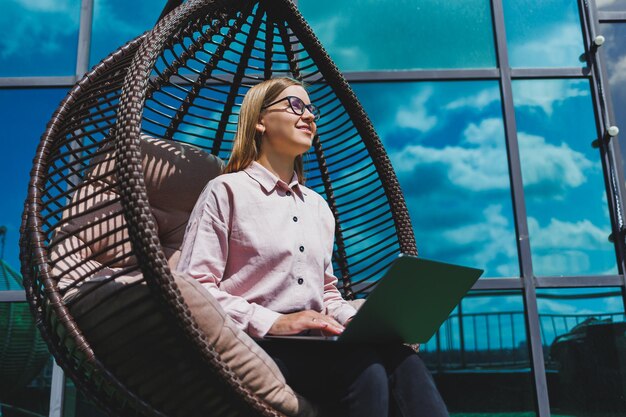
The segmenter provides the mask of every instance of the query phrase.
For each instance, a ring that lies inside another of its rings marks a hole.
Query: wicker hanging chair
[[[57,362],[84,393],[112,416],[249,416],[316,415],[299,396],[295,408],[278,408],[258,380],[247,352],[259,353],[255,344],[243,334],[232,340],[225,333],[236,333],[210,296],[171,271],[190,211],[205,183],[218,174],[232,147],[239,106],[246,91],[256,83],[275,76],[288,76],[307,82],[309,95],[323,113],[311,152],[304,156],[307,185],[325,197],[337,220],[333,265],[342,292],[347,299],[364,298],[380,274],[399,253],[417,254],[408,212],[390,161],[369,120],[349,86],[291,0],[189,0],[162,18],[152,31],[133,40],[102,61],[73,88],[52,117],[36,154],[22,223],[21,260],[27,296],[41,332]]]

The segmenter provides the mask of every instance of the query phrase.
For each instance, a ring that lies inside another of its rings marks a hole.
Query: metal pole
[[[76,67],[76,80],[80,80],[88,70],[89,66],[90,49],[91,41],[93,16],[94,0],[82,0],[81,5],[79,34]]]
[[[539,321],[532,262],[523,185],[514,106],[512,92],[512,76],[508,56],[502,0],[491,0],[494,23],[494,32],[496,40],[496,51],[500,73],[500,86],[502,94],[502,101],[512,195],[521,275],[523,283],[523,293],[526,310],[526,319],[531,358],[531,366],[535,390],[537,411],[538,417],[550,417],[550,409],[541,336],[539,329]]]
[[[5,240],[7,229],[5,226],[0,226],[0,259],[4,259],[5,241]]]
[[[53,369],[51,385],[50,400],[50,404],[49,417],[59,417],[63,416],[64,397],[65,385],[65,378],[63,370],[53,361]]]
[[[459,331],[460,342],[461,364],[461,368],[465,368],[467,364],[466,358],[465,345],[464,335],[463,316],[463,311],[462,307],[463,303],[462,299],[458,306]]]

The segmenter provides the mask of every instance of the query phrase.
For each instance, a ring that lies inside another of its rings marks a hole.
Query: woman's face
[[[279,94],[273,102],[278,102],[262,111],[257,129],[264,134],[262,141],[262,152],[279,154],[283,156],[293,158],[306,152],[312,145],[312,140],[316,133],[316,125],[313,114],[306,108],[301,116],[297,114],[291,109],[288,99],[280,100],[289,96],[299,97],[306,105],[310,104],[309,96],[301,86],[294,85],[288,87]]]

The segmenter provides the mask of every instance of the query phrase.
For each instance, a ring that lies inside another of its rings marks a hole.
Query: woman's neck
[[[274,156],[274,157],[262,154],[257,161],[258,162],[281,179],[286,183],[289,184],[293,176],[294,168],[294,159],[290,158],[286,158],[278,156]]]

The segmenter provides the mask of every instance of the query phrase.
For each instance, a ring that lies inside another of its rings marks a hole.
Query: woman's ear
[[[265,128],[264,124],[260,121],[256,124],[256,131],[262,135],[265,133]]]

